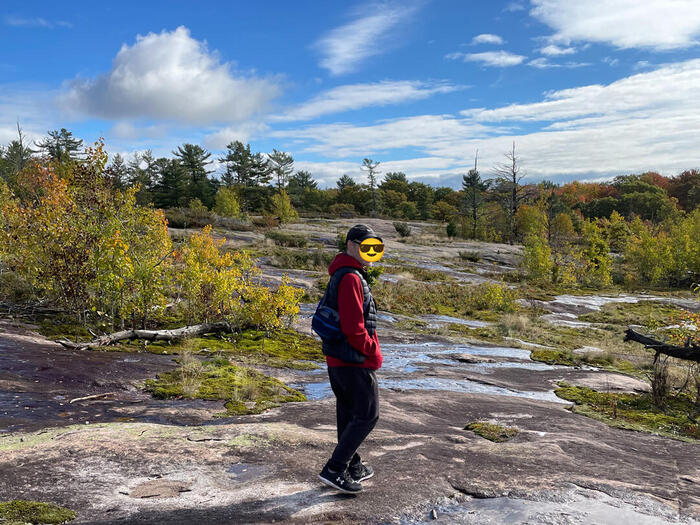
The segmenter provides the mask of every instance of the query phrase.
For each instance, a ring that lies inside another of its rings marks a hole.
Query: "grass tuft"
[[[468,424],[464,427],[465,430],[469,430],[482,437],[491,441],[499,443],[508,441],[519,434],[519,430],[515,427],[507,427],[483,421],[475,421]]]

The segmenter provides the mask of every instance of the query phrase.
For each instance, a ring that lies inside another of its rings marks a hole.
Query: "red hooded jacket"
[[[338,311],[340,319],[341,329],[351,346],[366,356],[364,363],[349,363],[327,355],[326,359],[328,367],[349,366],[369,368],[375,370],[381,367],[383,359],[376,332],[371,337],[364,326],[363,303],[363,290],[360,278],[356,274],[349,273],[342,277],[338,290]],[[363,270],[362,264],[352,257],[344,253],[339,253],[330,264],[328,270],[330,276],[339,268],[346,266]]]

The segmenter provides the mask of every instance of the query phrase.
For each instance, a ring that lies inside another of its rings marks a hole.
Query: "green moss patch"
[[[468,424],[464,427],[465,430],[469,430],[482,437],[491,441],[499,443],[508,441],[519,434],[519,430],[515,427],[507,427],[483,421],[475,421]]]
[[[653,403],[651,394],[630,394],[599,392],[587,387],[572,386],[561,382],[560,387],[554,391],[559,397],[575,403],[573,411],[602,421],[616,427],[649,432],[675,438],[694,441],[700,439],[700,425],[697,420],[699,413],[698,408],[685,393],[675,397],[671,396],[667,399],[665,411],[659,410]]]
[[[404,265],[399,265],[393,266],[385,266],[385,272],[393,274],[398,274],[406,272],[410,274],[413,279],[418,281],[437,282],[455,281],[455,279],[444,272],[441,271],[428,269],[416,266]]]
[[[158,354],[182,354],[188,352],[198,354],[224,354],[234,360],[246,364],[306,370],[318,368],[316,363],[324,360],[320,342],[313,338],[299,333],[293,330],[286,329],[266,334],[257,330],[248,330],[235,334],[227,334],[223,337],[213,336],[197,337],[183,340],[173,344],[163,341],[152,342],[145,345],[143,341],[131,342],[105,347],[106,351],[123,351],[132,352],[145,351]]]
[[[441,283],[431,284],[408,281],[401,281],[397,283],[380,282],[372,290],[380,309],[404,315],[436,314],[485,320],[496,320],[501,312],[514,311],[518,309],[516,292],[504,285],[489,283],[478,285],[463,285],[455,283]]]
[[[0,502],[0,523],[9,524],[23,524],[27,523],[36,524],[61,524],[75,519],[76,515],[74,511],[52,504],[32,501],[16,500],[6,502]]]
[[[684,311],[676,306],[652,301],[641,301],[637,303],[608,303],[602,306],[601,310],[579,316],[580,320],[588,322],[611,324],[627,326],[631,324],[653,326],[665,326],[674,323],[676,318]]]
[[[531,359],[551,364],[556,364],[568,366],[581,366],[588,365],[641,378],[644,377],[644,371],[631,362],[615,357],[608,353],[593,353],[575,354],[569,350],[547,349],[534,349],[531,353]]]
[[[178,369],[158,375],[156,380],[147,380],[145,387],[155,397],[160,399],[179,398],[226,400],[227,415],[233,415],[257,413],[285,402],[305,401],[306,397],[302,393],[287,386],[278,380],[249,368],[233,365],[226,359],[220,358],[211,361],[201,362],[190,360]]]

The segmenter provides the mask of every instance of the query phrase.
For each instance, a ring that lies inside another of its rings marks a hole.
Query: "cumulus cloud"
[[[502,10],[505,12],[515,12],[522,11],[526,9],[524,5],[520,2],[513,1],[508,3],[506,7]]]
[[[355,15],[351,21],[330,31],[318,40],[313,46],[322,56],[320,66],[326,69],[333,75],[342,75],[356,70],[362,62],[368,58],[382,54],[394,46],[398,40],[395,33],[400,26],[411,18],[417,9],[417,5],[397,4],[366,5],[356,10]]]
[[[280,87],[274,80],[236,74],[230,63],[222,63],[215,52],[209,52],[206,43],[192,38],[188,29],[180,25],[176,30],[137,36],[135,43],[131,46],[124,44],[116,56],[109,72],[91,79],[75,79],[64,94],[59,97],[59,104],[68,111],[95,117],[124,119],[135,118],[149,118],[171,120],[194,124],[205,124],[242,121],[267,108],[269,102],[280,93]]]
[[[682,48],[697,45],[700,32],[700,3],[696,0],[592,0],[581,1],[560,0],[531,0],[534,7],[529,13],[555,30],[554,39],[561,41],[584,41],[608,43],[621,48],[648,48],[659,50]]]
[[[521,64],[527,57],[502,50],[498,51],[475,53],[463,53],[459,52],[447,54],[445,58],[452,60],[461,60],[465,62],[481,62],[484,66],[499,67],[506,67],[515,66]]]
[[[447,93],[464,88],[464,86],[457,86],[442,82],[404,81],[381,81],[383,82],[367,83],[340,86],[321,93],[307,102],[280,115],[272,118],[272,120],[281,121],[308,120],[324,115],[368,107],[388,105],[427,98],[436,94]]]
[[[368,156],[381,161],[383,155],[396,157],[396,150],[414,149],[414,157],[431,160],[418,163],[414,158],[390,161],[392,170],[402,170],[414,177],[435,177],[436,184],[454,181],[454,174],[468,171],[475,148],[479,148],[480,164],[488,177],[490,166],[503,160],[503,154],[514,139],[524,167],[533,180],[544,178],[560,181],[584,178],[608,177],[654,169],[668,176],[697,165],[697,138],[700,127],[700,114],[693,109],[700,106],[700,59],[667,65],[604,85],[590,85],[547,93],[540,102],[467,110],[458,115],[424,115],[383,122],[368,126],[341,124],[320,125],[274,132],[276,136],[298,140],[301,150],[336,159],[358,159]]]
[[[481,34],[474,37],[471,42],[472,45],[483,44],[493,44],[500,45],[504,43],[503,39],[499,36],[494,34]]]

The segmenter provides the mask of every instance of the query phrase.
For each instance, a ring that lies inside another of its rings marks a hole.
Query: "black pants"
[[[379,415],[379,408],[378,387],[375,372],[367,368],[342,366],[328,368],[331,387],[336,397],[336,407],[338,443],[328,463],[328,468],[334,471],[344,471],[350,464],[354,464],[360,461],[360,457],[356,452],[359,446],[369,434],[377,423]]]

